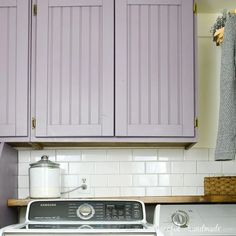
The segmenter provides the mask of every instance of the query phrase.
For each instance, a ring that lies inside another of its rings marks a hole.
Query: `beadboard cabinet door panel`
[[[113,126],[114,122],[114,42],[114,4],[112,0],[47,0],[43,1],[38,1],[37,27],[36,38],[37,42],[36,51],[36,137],[62,137],[97,136],[114,136],[114,130]]]
[[[194,137],[194,70],[193,65],[194,61],[193,48],[193,2],[188,0],[120,0],[116,2],[116,52],[116,78],[115,82],[116,88],[116,136],[143,136],[174,137]]]
[[[28,135],[28,118],[27,120],[28,114],[28,26],[29,22],[28,15],[29,4],[28,0],[2,0],[0,3],[0,137],[12,137],[21,136],[23,137]]]

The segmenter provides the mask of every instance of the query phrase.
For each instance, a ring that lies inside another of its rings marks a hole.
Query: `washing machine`
[[[236,204],[192,204],[186,205],[178,204],[163,204],[156,206],[154,216],[154,225],[162,232],[164,236],[232,236],[236,236]]]
[[[10,225],[0,230],[0,236],[50,236],[54,235],[67,236],[93,236],[97,235],[102,236],[155,236],[159,235],[158,230],[152,225],[147,223],[146,218],[146,213],[144,203],[140,201],[130,200],[107,200],[103,199],[99,200],[86,199],[70,200],[63,200],[38,200],[30,202],[27,208],[26,216],[26,220],[23,224]]]

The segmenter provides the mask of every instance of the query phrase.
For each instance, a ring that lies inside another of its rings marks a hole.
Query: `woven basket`
[[[225,176],[223,177],[205,177],[204,180],[204,194],[207,195],[236,195],[236,176]]]

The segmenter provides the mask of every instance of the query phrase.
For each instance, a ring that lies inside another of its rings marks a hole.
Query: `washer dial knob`
[[[188,214],[185,211],[180,210],[176,211],[173,215],[172,213],[171,219],[172,217],[172,222],[177,226],[182,228],[187,227],[188,221],[189,223],[189,218]]]
[[[88,219],[92,218],[95,212],[94,208],[89,204],[85,203],[81,205],[80,205],[76,212],[78,217],[84,220],[88,220]]]

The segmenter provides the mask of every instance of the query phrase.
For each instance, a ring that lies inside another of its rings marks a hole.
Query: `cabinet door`
[[[36,51],[36,137],[85,136],[113,136],[113,126],[114,106],[113,102],[114,78],[114,14],[114,5],[113,0],[43,0],[38,2],[37,14]]]
[[[194,136],[194,70],[193,65],[194,59],[193,50],[193,2],[190,0],[117,0],[116,6],[116,71],[116,136],[173,136]]]
[[[0,3],[0,136],[12,137],[19,136],[27,136],[28,96],[28,22],[29,6],[27,0],[1,0]]]

